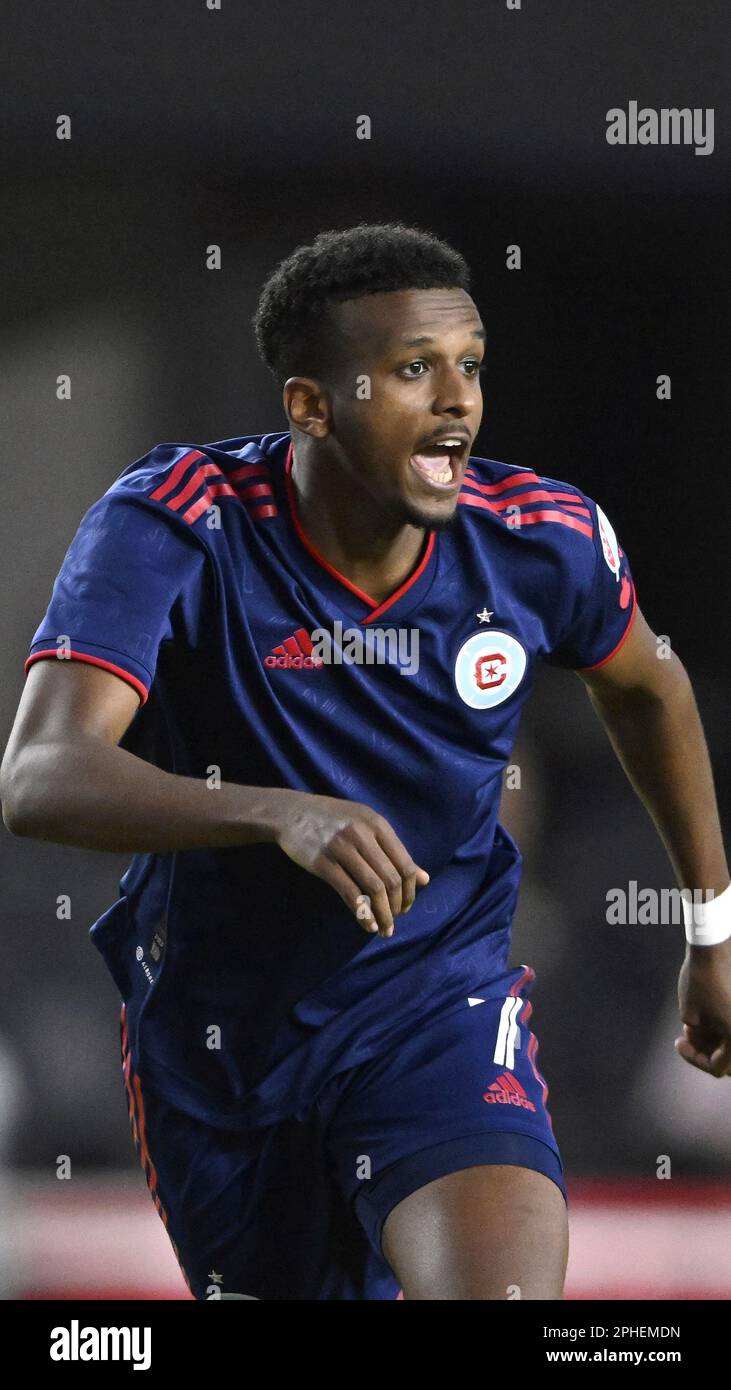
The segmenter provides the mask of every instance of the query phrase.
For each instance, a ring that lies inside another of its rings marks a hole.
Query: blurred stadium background
[[[2,90],[5,252],[1,338],[5,495],[2,522],[4,676],[0,693],[0,734],[5,744],[22,686],[22,661],[79,518],[127,464],[160,440],[201,442],[284,426],[277,392],[257,360],[249,323],[261,281],[281,256],[320,229],[366,220],[405,219],[447,236],[468,256],[489,340],[485,419],[476,451],[576,483],[603,504],[632,561],[640,602],[654,630],[668,635],[695,680],[728,824],[728,514],[725,457],[729,436],[727,194],[729,179],[727,51],[731,20],[723,0],[690,7],[677,0],[640,0],[604,8],[562,0],[509,12],[503,2],[424,4],[406,14],[381,0],[338,10],[320,0],[274,8],[190,0],[108,7],[37,0],[31,12],[11,3],[4,23],[9,72]],[[567,1297],[698,1298],[729,1297],[731,1111],[727,1086],[687,1067],[674,1055],[676,978],[683,951],[683,927],[607,926],[608,888],[671,886],[670,869],[649,822],[624,780],[576,677],[552,672],[542,676],[516,752],[523,787],[505,793],[505,818],[527,861],[513,956],[535,966],[534,1019],[556,1132],[570,1178],[573,1242]],[[2,1297],[188,1297],[130,1142],[118,1060],[118,997],[85,931],[112,899],[126,859],[13,839],[1,832],[2,962],[0,977],[0,1290]],[[629,102],[715,108],[716,152],[698,159],[690,148],[609,148],[604,139],[606,110]],[[521,244],[523,270],[505,270],[505,246]],[[672,401],[655,399],[658,374],[671,374]],[[57,115],[72,116],[72,141],[56,140]],[[72,920],[56,920],[58,894],[71,894]],[[56,400],[56,376],[71,375],[71,401]],[[358,115],[372,117],[372,140],[355,140]],[[222,247],[222,270],[204,268],[208,245]],[[70,1155],[71,1180],[55,1178],[58,1154]],[[671,1180],[656,1178],[660,1155],[671,1159]]]

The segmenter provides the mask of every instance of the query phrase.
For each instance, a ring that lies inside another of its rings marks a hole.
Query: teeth
[[[412,464],[422,476],[433,482],[442,485],[451,483],[454,479],[453,463],[448,451],[444,448],[436,457],[433,452],[429,454],[414,454],[411,460]]]

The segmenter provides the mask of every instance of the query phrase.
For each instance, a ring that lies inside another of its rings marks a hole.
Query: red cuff
[[[60,657],[58,648],[51,648],[32,653],[23,664],[26,674],[32,664],[39,660],[54,657],[59,660],[73,659],[97,666],[112,673],[133,687],[140,698],[140,707],[146,703],[148,696],[148,689],[138,678],[127,671],[111,662],[91,654],[70,650]]]
[[[636,591],[633,584],[633,595],[632,608],[627,626],[621,638],[612,650],[603,658],[599,661],[591,665],[583,667],[577,668],[577,670],[584,671],[591,671],[600,668],[614,657],[623,645],[629,635],[635,619],[637,607]]]

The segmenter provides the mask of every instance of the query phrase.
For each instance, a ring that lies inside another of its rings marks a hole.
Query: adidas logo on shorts
[[[482,1098],[488,1103],[507,1105],[511,1105],[535,1112],[536,1107],[530,1100],[520,1082],[508,1072],[504,1071],[487,1089]]]

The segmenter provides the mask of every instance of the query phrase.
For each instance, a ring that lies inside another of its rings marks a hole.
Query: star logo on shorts
[[[477,613],[476,615],[480,623],[489,623],[493,615],[493,611],[488,611],[484,606],[482,611]]]
[[[223,1279],[223,1276],[212,1270],[208,1275],[209,1280],[214,1283],[222,1283]]]

